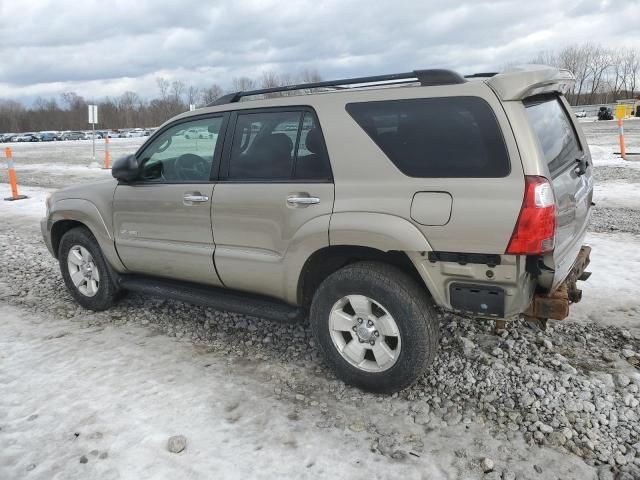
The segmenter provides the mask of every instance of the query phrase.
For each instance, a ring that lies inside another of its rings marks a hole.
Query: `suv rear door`
[[[212,223],[216,243],[215,262],[217,270],[226,287],[269,295],[295,303],[293,281],[297,285],[299,269],[312,252],[328,245],[329,222],[334,200],[334,187],[325,144],[316,115],[309,107],[283,107],[245,110],[240,110],[231,114],[228,133],[226,137],[220,178],[213,193]]]
[[[556,234],[553,254],[546,257],[544,263],[555,271],[551,287],[555,288],[565,279],[573,264],[583,243],[590,215],[593,187],[591,160],[589,150],[578,124],[573,121],[569,106],[563,96],[555,93],[530,97],[524,100],[527,117],[540,149],[539,155],[548,169],[548,175],[553,187],[556,203]]]

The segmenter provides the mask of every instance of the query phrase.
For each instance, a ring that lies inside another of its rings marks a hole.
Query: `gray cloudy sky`
[[[130,89],[147,98],[158,95],[155,79],[160,76],[199,86],[216,83],[229,88],[233,76],[259,77],[263,71],[292,72],[315,67],[324,78],[402,71],[433,66],[455,68],[464,73],[495,70],[512,61],[527,61],[539,51],[589,41],[609,46],[640,45],[640,0],[598,0],[406,1],[288,0],[174,1],[128,0],[92,1],[0,0],[0,97],[29,101],[38,95],[55,96],[64,91],[74,91],[88,98],[120,95]]]

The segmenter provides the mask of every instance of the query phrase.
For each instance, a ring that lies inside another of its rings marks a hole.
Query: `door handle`
[[[298,194],[294,194],[296,195],[291,195],[287,197],[287,204],[291,206],[307,206],[321,203],[319,197],[306,196]]]
[[[190,205],[194,203],[201,203],[208,202],[209,198],[209,197],[205,195],[195,194],[185,194],[183,198],[184,203],[188,205]]]

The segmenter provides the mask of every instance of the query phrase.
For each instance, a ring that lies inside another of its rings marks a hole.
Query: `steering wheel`
[[[182,155],[176,159],[174,166],[177,176],[182,180],[188,181],[191,180],[203,180],[208,178],[208,170],[210,170],[210,166],[201,156],[194,154],[188,153]]]

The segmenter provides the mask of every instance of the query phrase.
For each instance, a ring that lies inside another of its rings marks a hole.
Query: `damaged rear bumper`
[[[564,320],[569,314],[569,308],[570,304],[579,302],[582,297],[582,291],[577,288],[577,281],[583,281],[589,279],[590,273],[585,271],[590,262],[591,247],[583,245],[569,273],[564,281],[552,292],[535,294],[529,307],[524,313],[525,317],[541,319],[547,319]]]

